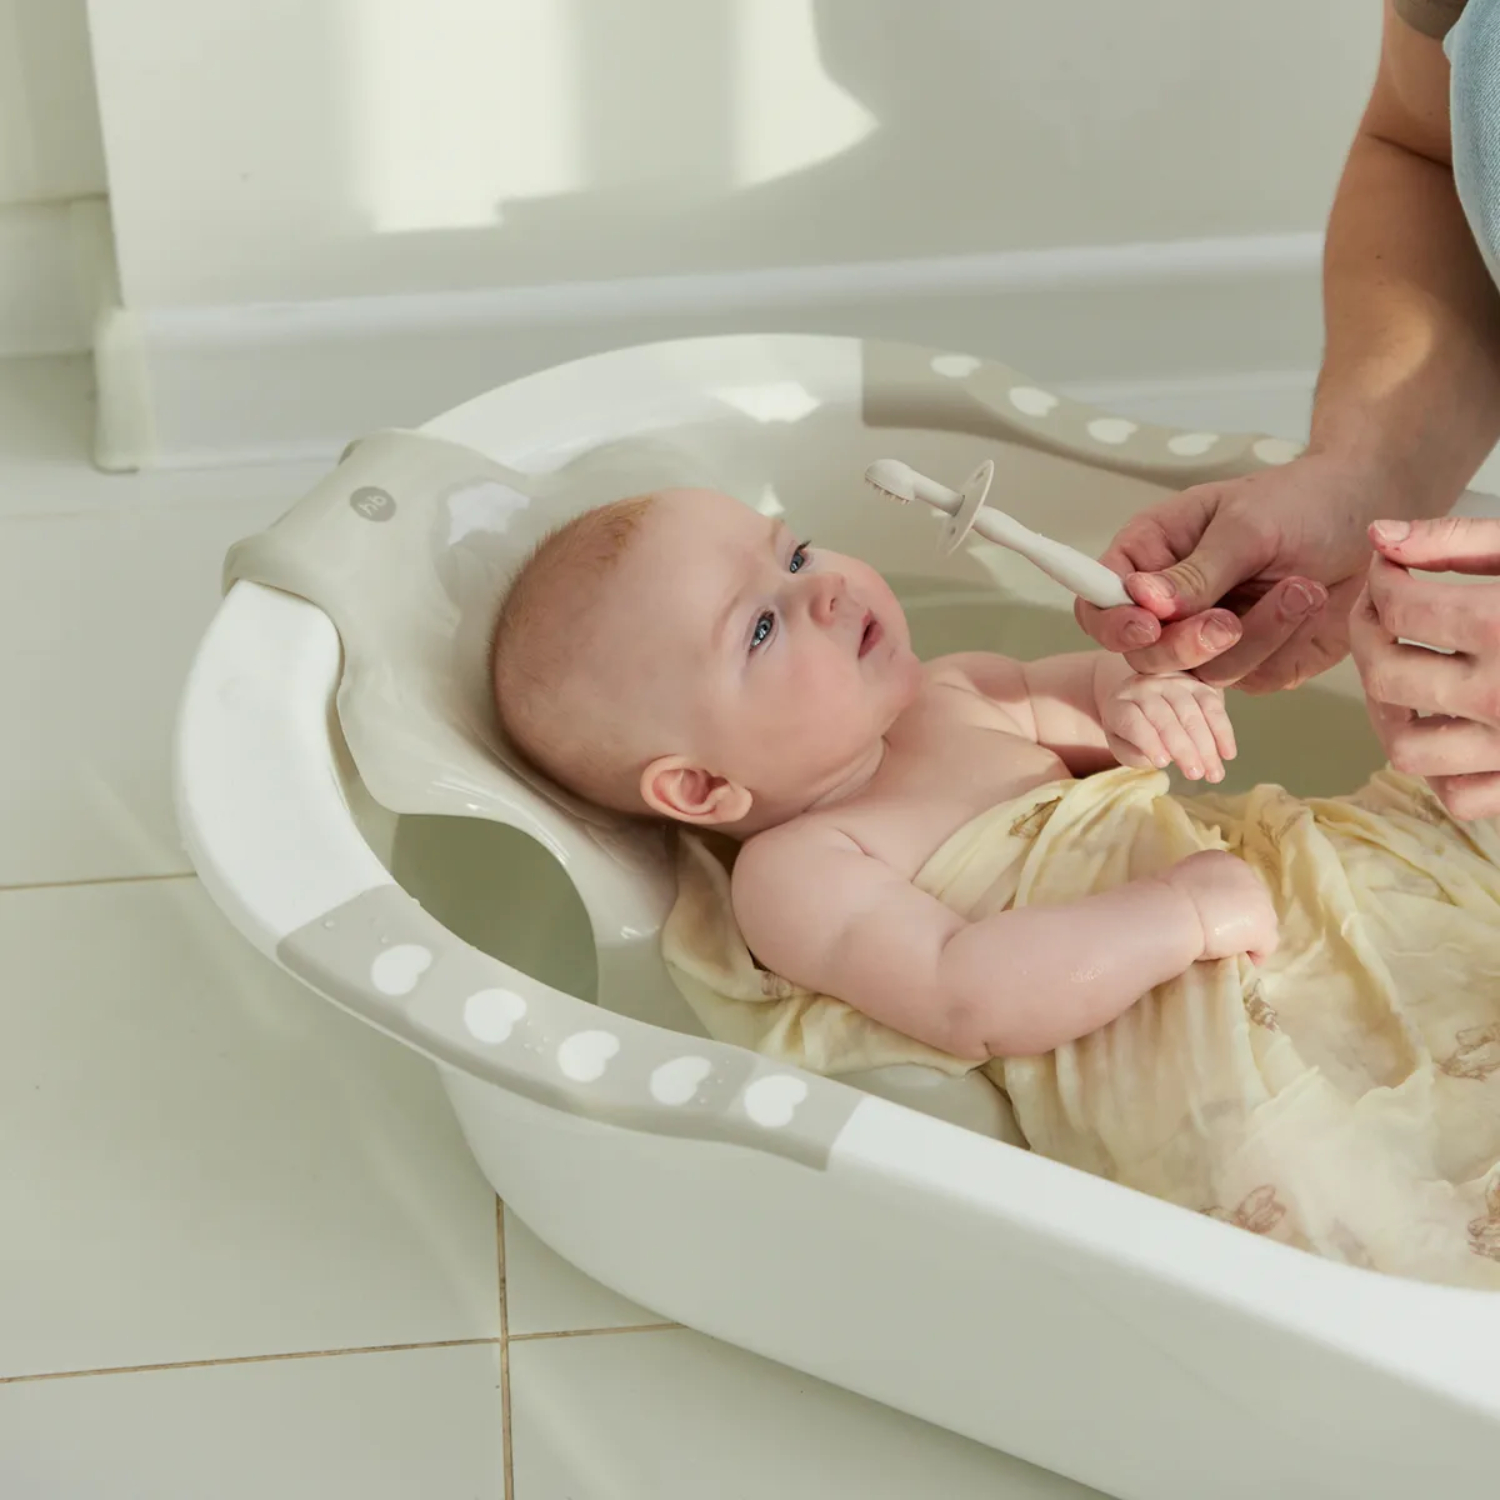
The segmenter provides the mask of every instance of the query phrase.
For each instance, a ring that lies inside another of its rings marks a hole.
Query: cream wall
[[[97,201],[106,184],[98,113],[90,63],[86,0],[0,0],[0,356],[80,352],[89,348],[92,309],[78,277],[72,205],[81,199]]]
[[[1318,230],[1377,55],[1380,0],[505,0],[92,0],[89,6],[124,302],[137,309],[243,304],[1007,250]],[[99,169],[82,107],[66,126],[45,107],[32,153],[0,154],[0,191],[46,180],[94,191]],[[62,99],[77,91],[77,73],[61,56],[78,8],[67,0],[39,33]],[[54,0],[0,0],[11,26]]]
[[[105,174],[97,108],[90,67],[86,0],[0,0],[0,206],[58,202],[105,192]]]

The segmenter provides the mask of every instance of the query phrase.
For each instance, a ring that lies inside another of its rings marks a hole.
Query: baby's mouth
[[[867,611],[859,643],[858,654],[861,658],[876,646],[882,637],[883,633],[879,622],[872,613]]]

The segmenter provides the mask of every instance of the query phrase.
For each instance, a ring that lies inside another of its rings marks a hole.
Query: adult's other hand
[[[1465,820],[1500,815],[1500,583],[1474,584],[1414,576],[1410,569],[1500,576],[1500,520],[1446,517],[1427,521],[1378,523],[1369,529],[1376,551],[1351,619],[1351,640],[1374,726],[1394,767],[1426,779],[1452,816]]]

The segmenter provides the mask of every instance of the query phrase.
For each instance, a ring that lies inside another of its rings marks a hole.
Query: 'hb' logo
[[[349,502],[353,510],[364,519],[375,522],[382,522],[392,518],[396,509],[396,502],[389,493],[379,487],[363,486],[352,492]]]

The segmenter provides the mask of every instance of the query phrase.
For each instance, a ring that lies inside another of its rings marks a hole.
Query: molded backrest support
[[[235,545],[225,563],[225,587],[245,578],[301,596],[325,610],[336,626],[345,656],[336,708],[357,770],[376,801],[394,811],[489,818],[521,828],[558,856],[582,895],[602,944],[658,928],[674,889],[663,830],[605,813],[568,795],[525,765],[503,739],[491,707],[487,663],[492,624],[508,580],[543,535],[573,514],[620,490],[643,466],[626,455],[587,474],[524,477],[463,446],[417,433],[388,431],[354,443],[334,471],[268,530]]]

